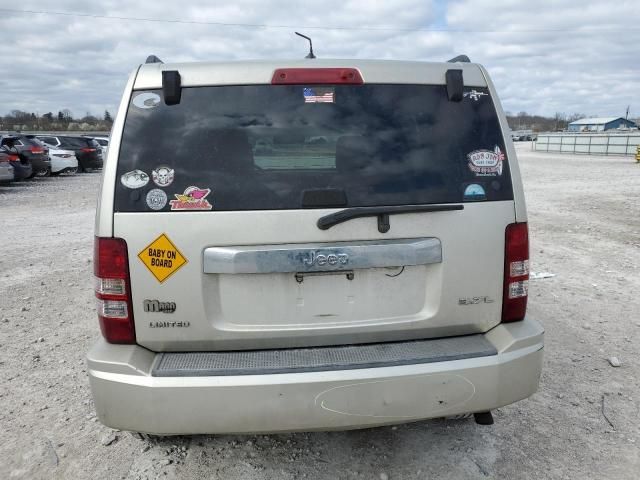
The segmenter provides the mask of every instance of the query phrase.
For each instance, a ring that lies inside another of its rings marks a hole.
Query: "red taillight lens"
[[[528,296],[529,272],[529,251],[528,228],[527,223],[515,223],[507,226],[505,234],[505,259],[502,321],[506,322],[522,320],[525,316]]]
[[[86,153],[95,152],[96,150],[96,148],[91,148],[85,147],[87,148],[82,148],[81,151]]]
[[[42,154],[45,152],[43,148],[39,147],[31,147],[30,150],[32,154]]]
[[[363,84],[364,82],[359,70],[352,68],[284,68],[282,69],[276,69],[272,78],[272,84],[312,84],[316,85],[323,84]]]
[[[20,161],[20,159],[18,155],[9,155],[8,158],[9,161],[12,162],[16,162]]]
[[[96,278],[95,291],[97,299],[98,315],[102,334],[109,343],[129,344],[135,343],[135,336],[128,264],[127,246],[125,240],[118,238],[104,238],[96,237],[94,247],[94,273]]]

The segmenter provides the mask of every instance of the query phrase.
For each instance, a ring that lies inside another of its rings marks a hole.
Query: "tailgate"
[[[127,241],[137,343],[156,351],[237,350],[378,342],[469,334],[487,331],[501,320],[505,227],[516,220],[508,160],[494,104],[487,88],[476,87],[458,102],[449,101],[445,85],[262,85],[183,88],[179,104],[164,105],[161,90],[133,91],[120,147],[115,189],[113,234]],[[382,208],[398,212],[351,218],[332,226],[318,220],[332,214]]]
[[[513,202],[467,204],[463,211],[403,214],[391,217],[392,232],[402,235],[398,240],[377,232],[375,218],[354,219],[322,233],[314,224],[325,211],[245,212],[242,228],[231,214],[204,215],[196,213],[155,215],[145,218],[135,214],[116,214],[114,235],[127,238],[132,282],[134,314],[138,343],[157,351],[252,349],[373,342],[417,338],[426,338],[483,332],[496,325],[500,319],[502,293],[504,229],[514,218]],[[138,255],[164,233],[187,262],[160,283]],[[170,314],[144,307],[149,300],[176,305]],[[327,264],[315,268],[308,263],[315,257],[316,266],[319,258],[327,257]],[[340,264],[342,254],[349,256],[346,264]],[[285,244],[280,244],[284,232],[288,232]],[[312,270],[323,275],[308,275]],[[133,230],[145,233],[130,235]],[[256,244],[247,245],[248,238]]]

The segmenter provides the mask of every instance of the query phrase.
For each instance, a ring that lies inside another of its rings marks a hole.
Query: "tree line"
[[[18,110],[13,110],[8,114],[0,117],[0,130],[31,131],[109,131],[113,123],[112,114],[106,109],[101,119],[87,112],[84,116],[75,118],[69,109],[63,109],[56,113],[48,112],[41,115],[35,113]],[[569,123],[588,116],[580,113],[567,114],[560,112],[551,117],[536,115],[522,111],[516,114],[506,112],[509,127],[513,130],[532,130],[536,132],[561,131],[566,130]],[[637,119],[636,124],[640,124]]]
[[[101,118],[93,115],[88,112],[83,117],[75,117],[69,109],[63,109],[56,113],[52,112],[48,112],[41,115],[36,113],[17,110],[13,110],[4,116],[0,116],[0,130],[20,131],[109,131],[113,123],[113,117],[109,111],[105,110]]]

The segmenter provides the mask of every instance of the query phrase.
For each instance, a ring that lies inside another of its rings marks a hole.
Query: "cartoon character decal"
[[[172,211],[187,210],[211,210],[213,207],[206,198],[211,193],[211,189],[202,189],[196,186],[190,186],[186,188],[182,194],[174,194],[175,199],[169,201]]]

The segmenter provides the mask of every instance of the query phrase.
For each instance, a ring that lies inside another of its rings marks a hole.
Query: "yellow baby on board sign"
[[[155,278],[161,283],[187,263],[186,259],[164,233],[163,233],[140,252],[138,256]]]

